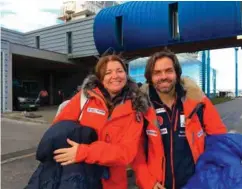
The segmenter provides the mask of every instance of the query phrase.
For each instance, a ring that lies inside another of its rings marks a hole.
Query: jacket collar
[[[176,91],[178,95],[181,99],[184,105],[184,112],[187,116],[197,105],[197,104],[202,102],[204,95],[203,91],[200,88],[194,81],[187,77],[182,77],[180,83],[179,82],[176,86]],[[150,98],[152,95],[152,98],[156,96],[156,98],[158,97],[159,99],[158,95],[155,90],[150,90],[151,86],[148,85],[150,84],[144,84],[141,88],[142,92],[143,92],[149,96],[149,101],[151,101],[151,98]],[[155,94],[152,93],[155,91]]]
[[[148,100],[146,95],[140,91],[140,90],[136,83],[133,81],[128,76],[128,80],[126,85],[122,91],[113,99],[112,100],[113,103],[121,103],[128,99],[132,100],[131,101],[131,108],[136,111],[144,113],[148,110],[149,106]],[[83,83],[82,88],[84,90],[84,94],[88,97],[90,97],[90,94],[96,94],[102,98],[105,103],[107,102],[106,99],[111,99],[108,93],[99,80],[95,75],[88,75],[85,79]]]
[[[188,100],[190,100],[198,102],[198,103],[201,102],[204,96],[204,94],[202,90],[200,88],[194,81],[187,77],[182,77],[180,83],[176,85],[176,91],[180,97],[181,97],[183,101]],[[153,95],[148,93],[150,93],[149,87],[150,88],[149,84],[143,84],[141,88],[141,91],[150,96],[150,95]]]

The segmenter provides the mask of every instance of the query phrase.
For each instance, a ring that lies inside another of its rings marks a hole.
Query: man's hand
[[[165,189],[158,181],[153,188],[154,189]]]
[[[76,156],[79,144],[69,139],[67,139],[67,143],[71,145],[71,147],[69,148],[64,148],[56,150],[54,152],[55,155],[54,158],[56,162],[61,163],[62,166],[76,163]]]

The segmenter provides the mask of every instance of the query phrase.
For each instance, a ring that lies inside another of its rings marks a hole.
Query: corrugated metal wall
[[[2,40],[8,41],[12,43],[23,44],[24,42],[24,40],[23,33],[22,33],[15,31],[0,27],[2,28],[0,28],[1,32],[0,30],[1,34],[1,40]]]
[[[69,23],[58,25],[47,28],[45,28],[31,32],[29,32],[24,35],[25,41],[25,45],[31,46],[36,48],[36,36],[39,36],[40,40],[40,49],[48,50],[60,53],[67,54],[67,32],[72,32],[72,47],[73,51],[69,55],[76,57],[82,57],[94,55],[98,54],[94,43],[93,32],[93,26],[94,18],[90,17],[82,20],[73,21]]]

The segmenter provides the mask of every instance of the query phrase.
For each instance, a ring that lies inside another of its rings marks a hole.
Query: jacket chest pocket
[[[82,117],[81,118],[80,123],[84,125],[89,126],[96,129],[96,130],[100,130],[104,125],[106,121],[107,117],[108,116],[100,114],[93,112],[83,111]]]
[[[127,126],[126,128],[126,125],[128,123],[122,123],[124,124],[120,123],[116,124],[117,123],[109,123],[104,132],[104,141],[110,143],[117,143],[122,139],[125,134]]]

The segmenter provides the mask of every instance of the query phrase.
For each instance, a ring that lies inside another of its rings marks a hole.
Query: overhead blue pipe
[[[238,49],[236,46],[235,51],[235,96],[238,97]]]
[[[207,97],[210,97],[210,50],[207,50]]]

